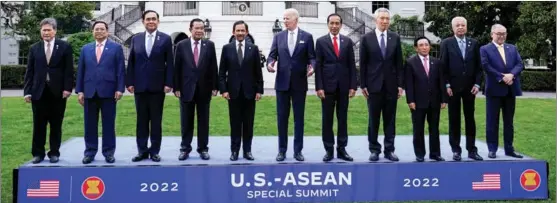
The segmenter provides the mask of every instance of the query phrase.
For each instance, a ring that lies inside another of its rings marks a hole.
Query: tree
[[[466,2],[458,1],[459,2],[451,1],[449,2],[438,2],[441,8],[436,11],[434,10],[428,10],[424,16],[424,22],[430,22],[431,24],[427,29],[428,31],[433,33],[441,38],[445,38],[453,35],[451,21],[455,16],[461,16],[467,19],[468,35],[478,40],[481,44],[485,44],[491,41],[491,37],[490,34],[492,25],[497,23],[501,24],[507,28],[507,42],[512,43],[516,43],[521,35],[520,27],[515,23],[520,14],[519,9],[520,2],[498,2],[492,1],[482,2],[470,1]]]
[[[72,46],[72,50],[74,62],[74,64],[77,64],[79,59],[82,47],[87,44],[91,42],[95,41],[95,39],[92,33],[93,32],[86,31],[88,32],[81,32],[70,35],[67,40],[70,45]]]
[[[533,58],[541,60],[546,60],[551,63],[553,69],[555,64],[556,28],[556,23],[555,19],[556,15],[556,11],[555,2],[525,2],[527,1],[521,3],[521,5],[519,9],[521,14],[517,21],[518,26],[522,33],[517,43],[517,46],[523,58]]]

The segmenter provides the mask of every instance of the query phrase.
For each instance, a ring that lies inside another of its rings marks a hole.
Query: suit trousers
[[[100,98],[96,93],[93,98],[85,98],[84,106],[85,122],[85,147],[84,156],[94,157],[98,151],[98,133],[99,111],[102,116],[102,153],[105,157],[114,155],[116,147],[115,125],[116,113],[116,102],[115,98]]]
[[[66,107],[67,99],[61,98],[63,97],[58,98],[52,93],[48,85],[45,85],[41,98],[38,100],[32,100],[33,123],[32,156],[45,157],[45,149],[47,126],[50,123],[50,134],[49,139],[50,149],[48,153],[48,157],[55,156],[60,156],[59,150],[61,143],[62,129],[62,125]]]
[[[448,113],[449,115],[449,142],[451,146],[453,152],[461,153],[462,151],[460,146],[461,134],[461,100],[464,113],[465,126],[466,140],[466,148],[469,153],[473,152],[477,152],[477,148],[475,145],[476,131],[476,127],[474,115],[475,109],[475,99],[476,95],[472,94],[469,90],[465,90],[461,92],[457,92],[453,91],[453,96],[449,97]]]
[[[426,117],[427,119],[429,134],[429,152],[430,157],[435,156],[440,156],[440,144],[439,131],[440,109],[440,104],[432,106],[431,104],[428,108],[416,108],[416,110],[411,110],[412,117],[413,131],[413,143],[415,155],[418,157],[424,157],[426,153],[425,147],[424,132]]]
[[[297,153],[302,151],[303,147],[304,125],[304,115],[305,111],[306,91],[296,91],[291,89],[288,91],[277,91],[277,119],[279,139],[279,152],[286,153],[288,146],[288,125],[291,107],[291,103],[293,107],[294,119],[294,152]]]
[[[504,128],[503,127],[504,143],[504,149],[506,153],[514,152],[513,142],[514,134],[514,117],[515,111],[516,97],[512,95],[509,89],[509,95],[500,97],[494,96],[486,96],[486,139],[489,152],[496,152],[498,148],[499,135],[499,121],[500,111],[502,111]]]
[[[397,105],[397,93],[391,93],[384,89],[378,93],[370,93],[367,100],[368,110],[368,136],[369,148],[370,152],[381,153],[381,145],[378,141],[378,131],[380,123],[380,117],[382,112],[383,120],[383,128],[385,136],[384,140],[384,144],[385,152],[394,152],[395,150],[394,144],[395,136],[396,115]]]
[[[193,139],[194,123],[194,118],[197,111],[197,152],[200,153],[204,151],[206,152],[210,149],[208,148],[209,130],[209,121],[210,107],[211,97],[203,98],[201,95],[199,85],[197,85],[195,89],[194,95],[191,101],[187,102],[180,102],[180,107],[181,121],[182,131],[181,129],[182,138],[180,151],[183,152],[190,153],[192,149],[191,143]]]
[[[149,93],[151,92],[134,93],[137,116],[136,129],[136,141],[139,154],[149,154],[154,155],[159,154],[162,138],[162,119],[165,96],[165,92]],[[148,149],[148,142],[149,138],[152,146]]]
[[[325,150],[328,151],[333,151],[335,143],[333,129],[333,119],[336,108],[336,113],[338,126],[337,131],[337,148],[346,148],[348,140],[347,123],[347,115],[349,103],[349,92],[341,92],[338,88],[333,92],[325,92],[325,99],[322,100],[322,138]]]
[[[244,95],[242,89],[239,90],[240,94],[237,98],[228,100],[229,107],[229,111],[231,142],[231,152],[239,152],[240,146],[242,143],[242,148],[244,153],[251,152],[251,150],[253,135],[254,118],[256,103],[255,99],[247,99]]]

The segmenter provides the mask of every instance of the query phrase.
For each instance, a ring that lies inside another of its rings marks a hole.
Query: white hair
[[[506,30],[506,27],[500,24],[496,24],[492,25],[491,29],[491,33],[492,33],[498,28],[502,28]]]
[[[289,8],[284,11],[284,15],[294,16],[297,19],[299,19],[299,13],[296,9],[292,8]]]
[[[389,14],[389,18],[391,16],[391,12],[386,8],[381,7],[383,8],[379,8],[375,10],[374,14],[374,18],[378,18],[379,13],[383,12],[387,12]]]
[[[456,17],[454,17],[451,22],[453,28],[454,27],[455,27],[457,22],[459,21],[463,21],[465,25],[467,25],[467,21],[464,17],[458,16]]]

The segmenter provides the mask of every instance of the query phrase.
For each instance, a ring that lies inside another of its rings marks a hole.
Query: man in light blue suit
[[[84,153],[83,164],[88,164],[92,162],[98,150],[98,128],[99,110],[101,111],[102,119],[102,153],[107,163],[114,163],[115,159],[114,156],[116,144],[115,139],[116,102],[121,98],[125,88],[124,82],[125,74],[124,54],[121,45],[108,40],[108,25],[106,22],[98,21],[93,24],[93,33],[95,38],[95,42],[89,43],[82,48],[79,60],[76,87],[76,91],[79,103],[84,107],[85,138],[86,148]]]
[[[298,28],[298,23],[299,15],[297,10],[290,8],[284,12],[284,24],[287,29],[277,34],[273,39],[272,46],[268,58],[267,67],[269,72],[275,72],[274,65],[278,60],[277,74],[275,84],[275,89],[277,93],[277,116],[279,140],[279,152],[276,158],[277,161],[284,161],[287,149],[288,133],[288,125],[291,103],[294,111],[294,158],[298,161],[305,161],[301,152],[303,147],[304,118],[306,94],[308,89],[308,82],[307,78],[313,74],[313,68],[315,65],[315,59],[314,42],[312,34]]]
[[[481,62],[486,74],[485,89],[484,93],[486,96],[486,138],[489,152],[488,158],[496,158],[496,152],[498,147],[499,115],[500,110],[502,110],[504,129],[504,145],[505,155],[517,158],[522,158],[522,155],[515,153],[513,146],[514,129],[513,122],[516,100],[516,96],[521,96],[522,92],[520,86],[520,74],[524,68],[522,60],[517,50],[516,46],[505,43],[507,33],[505,27],[499,24],[494,24],[491,29],[492,42],[485,45],[480,48]]]

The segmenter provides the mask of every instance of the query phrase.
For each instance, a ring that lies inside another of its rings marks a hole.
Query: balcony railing
[[[299,13],[300,17],[308,17],[317,18],[318,16],[318,4],[320,3],[310,2],[291,1],[287,1],[286,3],[285,1],[285,8],[292,8],[296,9]]]
[[[172,1],[168,2],[163,2],[163,16],[175,16],[194,15],[199,15],[199,2],[195,2],[191,1],[185,2]]]
[[[222,15],[245,15],[258,16],[262,16],[263,14],[263,2],[249,2],[237,1],[234,1],[230,2],[222,2]]]

